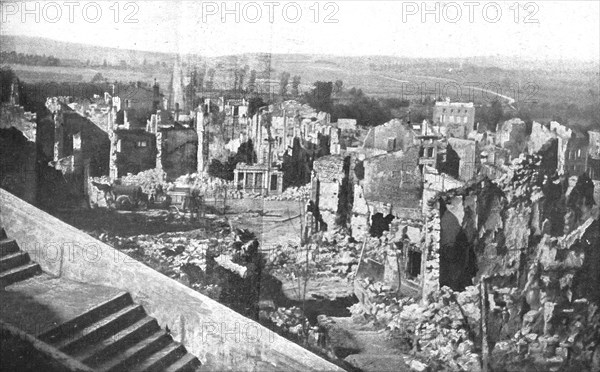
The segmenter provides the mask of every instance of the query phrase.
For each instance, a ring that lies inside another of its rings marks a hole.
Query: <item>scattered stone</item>
[[[423,372],[427,370],[428,366],[425,364],[419,361],[413,359],[410,363],[409,366],[410,366],[410,370],[416,372]]]
[[[352,354],[344,359],[353,366],[365,372],[408,372],[412,370],[406,363],[401,355],[385,355],[363,354]]]

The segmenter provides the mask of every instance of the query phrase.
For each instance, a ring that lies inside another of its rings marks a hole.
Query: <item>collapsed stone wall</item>
[[[473,284],[483,283],[486,289],[486,317],[488,330],[486,339],[490,347],[492,364],[508,369],[507,363],[527,363],[541,364],[548,369],[558,368],[568,363],[590,367],[594,353],[600,353],[599,347],[590,340],[598,336],[598,316],[596,310],[599,303],[600,263],[597,250],[592,248],[599,238],[598,210],[593,199],[594,185],[586,175],[582,175],[575,185],[569,183],[565,178],[545,171],[541,155],[521,157],[505,176],[495,182],[484,180],[444,193],[430,203],[425,238],[425,248],[427,252],[424,294],[431,293],[436,286],[446,284],[458,291],[470,283],[448,280],[443,276],[458,270],[456,257],[468,257],[468,250],[472,248],[475,255],[474,267],[462,267],[462,270],[476,269],[469,278]],[[462,250],[458,256],[451,251],[457,249]]]

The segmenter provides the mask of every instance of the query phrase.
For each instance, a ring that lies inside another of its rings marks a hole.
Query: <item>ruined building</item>
[[[110,176],[113,179],[125,176],[129,173],[135,174],[155,167],[156,163],[157,144],[156,137],[153,133],[149,133],[141,129],[130,130],[122,129],[118,129],[111,132]]]
[[[596,338],[593,312],[600,300],[600,258],[594,244],[599,237],[598,210],[593,198],[593,184],[587,175],[580,176],[574,184],[562,181],[551,168],[549,172],[539,165],[543,162],[541,154],[524,158],[512,167],[506,177],[494,182],[487,180],[468,184],[464,187],[439,193],[437,197],[430,200],[424,230],[426,262],[423,287],[425,296],[444,285],[459,291],[470,285],[479,285],[489,302],[482,311],[486,314],[487,332],[484,340],[491,349],[491,363],[500,369],[510,360],[505,354],[510,350],[516,354],[523,348],[547,368],[555,357],[563,361],[569,357],[584,365],[591,362],[589,337]]]
[[[87,193],[87,182],[83,182],[86,178],[107,175],[109,171],[110,140],[108,134],[88,119],[83,117],[71,109],[57,98],[49,98],[45,104],[52,117],[47,120],[42,120],[38,128],[37,140],[42,151],[42,156],[49,156],[45,152],[49,150],[49,144],[53,143],[52,150],[52,160],[49,164],[51,167],[61,171],[65,177],[71,179],[73,188],[72,192],[82,196]]]
[[[0,159],[0,187],[10,191],[25,200],[31,203],[35,202],[37,191],[37,168],[36,129],[36,115],[29,112],[25,112],[22,107],[17,105],[18,97],[11,96],[11,103],[3,103],[0,107]]]
[[[414,135],[413,130],[400,119],[394,119],[386,123],[369,129],[369,131],[364,141],[363,149],[379,150],[381,152],[392,152],[401,150],[405,151],[414,144]]]
[[[454,151],[458,158],[458,178],[463,181],[468,181],[474,178],[478,173],[480,162],[479,151],[477,143],[473,140],[470,140],[450,137],[452,138],[448,138],[448,146],[446,151]]]
[[[333,228],[337,226],[346,226],[351,214],[351,200],[349,200],[351,193],[350,164],[350,157],[345,157],[338,155],[331,155],[317,159],[313,165],[313,173],[311,181],[311,187],[312,191],[311,200],[315,210],[310,211],[314,214],[315,220],[314,226],[315,231],[322,231]]]
[[[452,102],[448,99],[445,101],[435,103],[433,115],[433,121],[434,125],[440,126],[442,133],[448,137],[467,138],[467,136],[471,131],[475,129],[475,109],[473,103],[468,103]]]

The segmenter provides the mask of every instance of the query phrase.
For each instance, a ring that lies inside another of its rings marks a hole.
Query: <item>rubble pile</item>
[[[139,235],[127,237],[111,236],[105,233],[100,234],[98,238],[108,244],[148,263],[163,273],[215,299],[220,299],[224,279],[222,269],[242,279],[246,279],[257,276],[262,266],[258,259],[258,243],[251,232],[239,229],[229,233],[223,225],[216,238],[197,238],[192,235],[179,232],[167,233],[161,233],[157,235]]]
[[[304,202],[311,199],[311,186],[312,185],[308,184],[300,187],[289,187],[285,189],[281,195],[274,195],[266,197],[266,200],[277,200],[281,201],[285,200],[298,201],[302,201]]]
[[[431,370],[458,371],[481,371],[481,363],[476,344],[480,344],[479,326],[481,317],[479,305],[480,301],[479,292],[476,287],[468,287],[464,292],[455,292],[446,286],[430,295],[429,302],[424,304],[408,297],[397,298],[390,288],[378,282],[374,283],[367,279],[360,279],[364,281],[363,285],[371,295],[371,300],[366,309],[364,303],[356,304],[349,308],[353,314],[372,319],[376,324],[383,325],[390,331],[393,337],[402,339],[410,348],[413,356],[428,365]]]
[[[299,247],[295,244],[289,242],[286,246],[281,245],[277,245],[267,258],[267,264],[274,273],[282,273],[295,266],[302,267],[305,263],[307,259],[306,251],[308,248],[309,254],[309,261],[316,262],[317,264],[315,275],[317,276],[338,277],[344,279],[351,280],[354,276],[359,261],[362,244],[353,240],[349,234],[341,229],[316,233],[311,237],[311,241],[306,247]]]
[[[143,192],[149,195],[153,193],[159,185],[165,189],[168,185],[166,180],[167,174],[161,169],[148,169],[150,170],[143,171],[135,175],[130,173],[126,176],[120,178],[120,183],[123,185],[133,185],[140,186]]]
[[[369,277],[355,279],[367,295],[368,300],[356,303],[350,307],[351,313],[374,321],[380,325],[387,326],[390,322],[395,314],[404,306],[415,303],[411,297],[396,298],[396,292],[392,287],[381,282],[375,281]]]
[[[260,319],[264,322],[270,323],[276,327],[283,334],[288,337],[292,337],[298,341],[306,342],[308,338],[315,339],[318,331],[318,327],[312,326],[300,308],[296,306],[293,306],[289,308],[284,307],[272,308],[265,308],[260,310]]]
[[[593,199],[594,185],[586,174],[576,177],[556,174],[555,158],[537,154],[524,155],[514,160],[507,173],[495,181],[481,180],[440,195],[441,205],[461,205],[462,229],[471,237],[467,243],[473,245],[477,270],[472,282],[482,284],[486,289],[486,299],[489,307],[486,311],[487,344],[490,351],[490,365],[496,370],[516,370],[531,369],[549,371],[572,370],[600,370],[600,339],[598,307],[600,300],[600,254],[596,247],[600,236],[598,208]],[[428,268],[432,259],[442,266],[443,259],[436,239],[428,245]],[[436,217],[429,218],[430,234],[434,236],[440,225]]]
[[[233,182],[224,180],[220,178],[209,176],[205,174],[193,173],[191,174],[183,175],[175,180],[173,184],[190,186],[194,188],[199,189],[201,194],[209,198],[213,197],[218,198],[224,198],[226,193],[228,198],[234,198],[241,193],[234,191]]]
[[[600,366],[600,314],[598,304],[583,296],[593,299],[593,287],[598,285],[585,277],[585,262],[594,265],[584,257],[596,248],[590,248],[598,238],[598,221],[590,219],[569,234],[558,238],[544,235],[535,249],[535,256],[531,263],[527,273],[527,281],[523,289],[513,288],[494,288],[494,298],[500,297],[499,301],[491,301],[493,313],[490,315],[496,324],[508,320],[506,328],[510,330],[517,329],[515,333],[496,331],[500,340],[492,350],[492,358],[494,365],[505,368],[530,364],[549,371],[559,371],[568,367],[583,370],[597,370]],[[528,304],[521,319],[513,320],[522,300]]]

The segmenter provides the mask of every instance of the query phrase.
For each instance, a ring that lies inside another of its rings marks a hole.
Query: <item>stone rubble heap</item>
[[[218,296],[218,289],[209,277],[214,267],[218,266],[244,279],[256,274],[257,265],[252,262],[254,257],[258,254],[255,249],[258,245],[252,234],[247,231],[237,230],[227,234],[227,227],[223,225],[217,237],[200,239],[180,232],[162,233],[155,235],[139,235],[127,237],[110,236],[105,233],[100,234],[98,238],[108,244],[146,262],[151,262],[163,273],[212,297]]]
[[[360,279],[366,283],[362,284],[370,294],[370,302],[366,308],[364,303],[356,304],[349,308],[355,316],[361,316],[373,320],[376,324],[383,325],[390,331],[393,337],[402,339],[409,347],[411,355],[422,362],[418,365],[427,365],[432,370],[459,371],[481,371],[480,356],[474,344],[480,340],[479,330],[480,312],[478,305],[480,300],[479,293],[476,287],[469,287],[463,292],[455,292],[447,287],[432,293],[428,303],[423,304],[409,297],[397,298],[390,288],[378,282],[374,283],[367,279]]]
[[[166,174],[163,170],[159,169],[148,169],[150,170],[143,171],[135,175],[130,173],[126,176],[120,178],[121,185],[133,185],[140,186],[143,192],[147,194],[151,194],[159,185],[166,189],[168,185],[166,181]]]
[[[281,201],[285,200],[298,201],[306,201],[310,200],[311,196],[311,186],[312,185],[308,184],[300,187],[287,187],[281,195],[272,195],[265,198],[267,200],[277,200]]]
[[[337,229],[315,234],[311,237],[311,242],[308,246],[311,261],[318,261],[316,276],[338,277],[344,279],[351,280],[354,276],[359,261],[362,243],[354,241],[348,233],[341,229]],[[267,257],[267,263],[275,273],[287,270],[288,265],[302,266],[306,260],[306,248],[300,248],[292,243],[288,243],[286,246],[278,245],[274,249]],[[371,246],[376,246],[378,241],[374,240]]]

